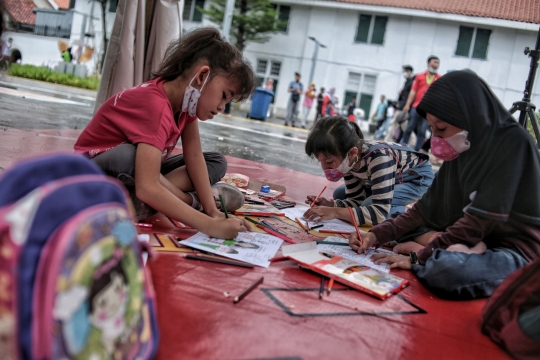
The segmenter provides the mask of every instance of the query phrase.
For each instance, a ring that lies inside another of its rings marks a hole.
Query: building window
[[[350,72],[348,75],[348,79],[342,105],[343,109],[344,109],[354,96],[356,99],[357,107],[358,107],[364,110],[365,117],[368,118],[370,113],[372,103],[374,96],[376,81],[376,76]]]
[[[274,97],[271,102],[273,103],[277,93],[280,72],[282,63],[279,61],[270,60],[266,59],[257,59],[256,75],[257,79],[257,86],[263,86],[267,83],[268,79],[273,79],[273,85]]]
[[[184,3],[183,16],[183,20],[195,22],[202,22],[203,15],[198,8],[204,8],[205,0],[185,0]]]
[[[375,16],[363,14],[360,14],[358,26],[355,39],[355,42],[364,43],[375,44],[382,45],[384,42],[384,38],[388,17],[382,16]]]
[[[109,5],[109,12],[114,13],[115,13],[118,5],[118,0],[110,0]]]
[[[489,44],[489,40],[492,30],[460,26],[460,31],[455,55],[480,59],[487,59],[487,52]]]
[[[289,19],[291,10],[291,6],[281,5],[277,5],[273,4],[274,9],[278,12],[277,18],[284,23],[280,26],[278,26],[278,30],[285,33],[288,31]]]

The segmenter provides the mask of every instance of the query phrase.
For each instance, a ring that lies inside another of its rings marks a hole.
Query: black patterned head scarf
[[[532,138],[523,127],[516,122],[492,92],[486,83],[475,74],[469,71],[456,71],[444,75],[430,86],[417,108],[418,113],[424,117],[429,113],[450,124],[467,131],[471,147],[454,160],[444,162],[435,178],[433,184],[418,203],[429,225],[435,229],[442,230],[456,222],[466,212],[488,219],[505,222],[510,218],[526,223],[540,225],[540,156]]]

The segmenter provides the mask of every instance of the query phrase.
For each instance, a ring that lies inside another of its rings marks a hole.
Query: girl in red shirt
[[[121,180],[130,192],[140,221],[158,211],[171,218],[182,222],[213,237],[230,238],[250,228],[246,221],[233,217],[227,219],[218,208],[220,194],[224,196],[227,210],[231,211],[241,207],[244,197],[236,188],[223,184],[216,184],[226,172],[227,164],[223,154],[202,152],[197,118],[202,121],[211,119],[224,109],[226,102],[246,100],[254,88],[254,75],[250,66],[235,47],[225,41],[215,28],[199,28],[170,45],[158,70],[153,74],[154,79],[131,89],[116,94],[104,103],[81,134],[75,145],[75,150],[89,156],[109,175]],[[170,156],[181,136],[183,154]]]

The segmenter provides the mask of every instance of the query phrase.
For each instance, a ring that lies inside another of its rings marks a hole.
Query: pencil
[[[282,234],[282,235],[286,236],[288,235],[281,230],[274,227],[268,223],[264,220],[262,220],[260,224],[270,229]]]
[[[347,235],[351,233],[351,231],[345,231],[335,230],[327,229],[323,229],[318,231],[321,233],[339,234],[342,234]]]
[[[304,231],[309,232],[309,231],[303,223],[297,218],[295,218],[295,220],[300,226]]]
[[[218,263],[238,266],[250,268],[251,268],[255,267],[251,264],[240,261],[235,260],[231,260],[223,258],[217,258],[219,257],[203,254],[190,254],[186,255],[187,260],[188,259],[201,260]]]
[[[313,207],[315,203],[325,190],[327,186],[324,186],[324,188],[322,190],[315,198],[312,202],[310,206]]]
[[[152,228],[153,226],[152,224],[144,223],[134,223],[135,226],[142,227]]]
[[[321,278],[321,282],[319,292],[319,299],[322,299],[324,291],[324,288],[325,278],[323,275]]]
[[[316,242],[317,244],[330,245],[348,246],[349,246],[349,243],[337,242],[325,241],[321,241],[317,240]]]
[[[309,233],[309,229],[310,231],[308,220],[305,221],[306,225],[306,232]]]
[[[222,208],[226,217],[227,219],[228,217],[228,213],[226,207],[225,202],[222,195],[220,194],[219,196]]]
[[[260,284],[263,282],[264,278],[262,275],[261,277],[256,280],[256,281],[243,291],[239,295],[234,298],[233,303],[237,303],[243,299],[245,297],[255,288]]]
[[[361,244],[363,245],[363,239],[361,234],[358,228],[358,223],[357,225],[356,219],[353,213],[353,211],[351,207],[348,208],[351,217],[352,219],[353,224],[355,228],[357,236]]]
[[[257,225],[257,226],[266,232],[279,238],[287,242],[292,244],[296,244],[296,242],[288,237],[281,234],[262,225]]]
[[[329,296],[331,292],[334,281],[334,280],[332,277],[329,281],[327,292],[327,296]]]
[[[321,224],[313,226],[309,229],[312,230],[317,229],[323,227],[324,225],[325,224]]]

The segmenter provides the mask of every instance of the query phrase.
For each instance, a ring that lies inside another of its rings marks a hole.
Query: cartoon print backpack
[[[151,359],[156,352],[158,336],[153,291],[148,270],[143,266],[141,251],[125,191],[116,181],[103,175],[98,167],[82,155],[68,154],[56,154],[21,162],[0,176],[0,353],[4,359]]]
[[[531,263],[509,275],[497,288],[484,307],[482,314],[483,319],[482,330],[494,342],[504,349],[515,359],[540,359],[540,258]]]

